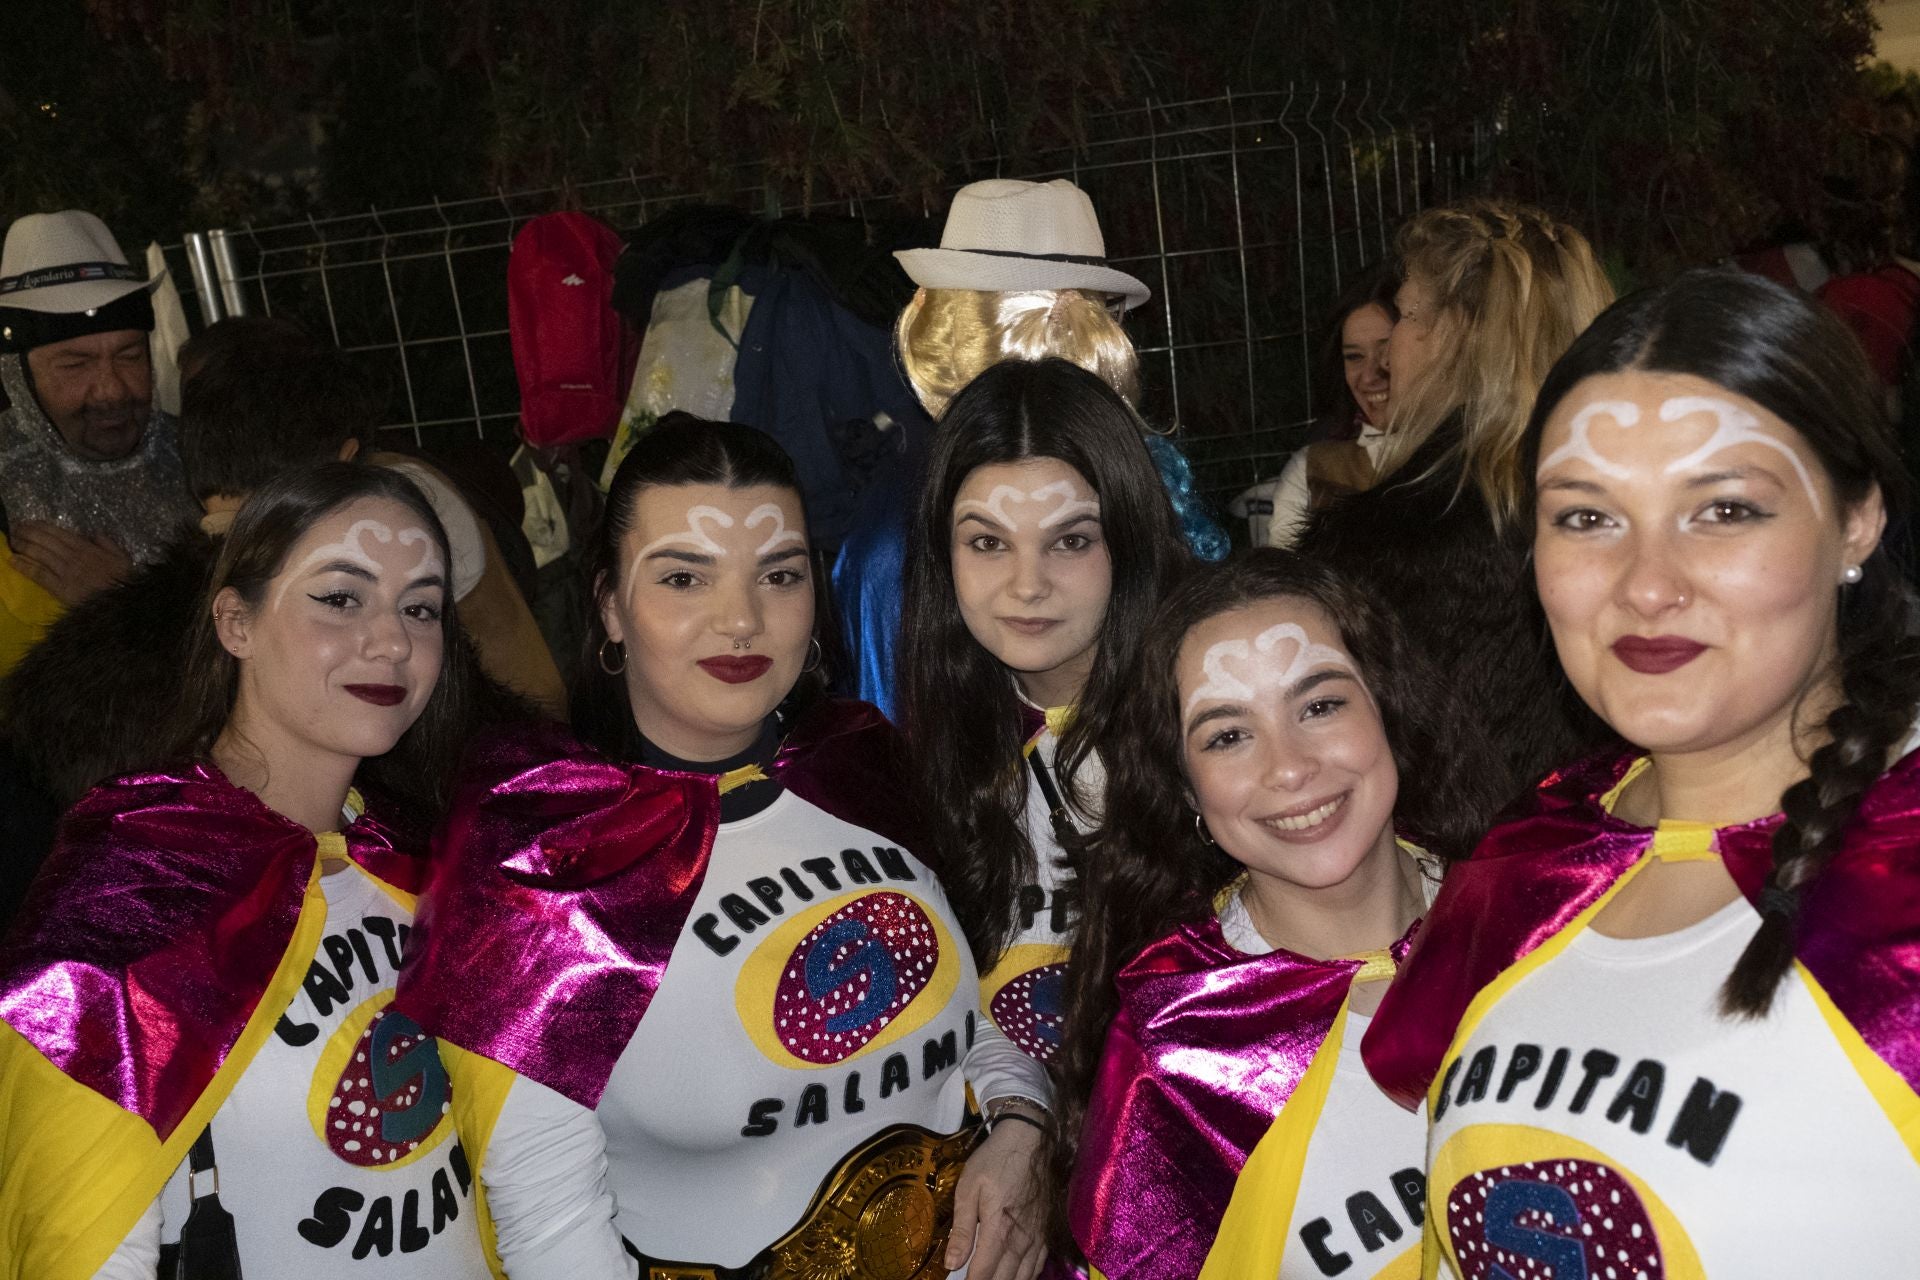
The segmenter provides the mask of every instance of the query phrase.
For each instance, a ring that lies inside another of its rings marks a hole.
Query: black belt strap
[[[1080,834],[1072,820],[1071,815],[1041,758],[1040,748],[1037,742],[1026,756],[1031,771],[1049,811],[1049,819],[1056,841],[1064,852],[1072,847]]]

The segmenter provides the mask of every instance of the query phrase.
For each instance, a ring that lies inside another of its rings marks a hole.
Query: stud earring
[[[1858,584],[1863,578],[1863,568],[1858,564],[1847,566],[1841,576],[1842,583],[1849,585]]]

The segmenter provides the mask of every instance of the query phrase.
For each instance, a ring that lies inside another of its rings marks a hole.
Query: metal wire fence
[[[1308,85],[1283,90],[1141,106],[1096,117],[1080,147],[1021,159],[991,155],[953,170],[953,186],[984,177],[1070,178],[1087,190],[1099,212],[1112,261],[1151,284],[1156,298],[1128,320],[1142,359],[1145,417],[1182,440],[1204,490],[1220,499],[1273,474],[1327,406],[1328,389],[1314,385],[1314,363],[1327,308],[1354,271],[1384,255],[1395,226],[1420,207],[1465,193],[1473,181],[1473,139],[1438,139],[1399,101],[1366,85]],[[234,313],[284,315],[332,338],[385,375],[392,390],[389,427],[429,446],[452,436],[511,441],[519,407],[507,331],[507,260],[513,236],[529,218],[560,208],[584,209],[624,231],[688,196],[644,174],[630,174],[564,188],[508,193],[294,223],[196,233],[167,251],[184,294],[200,294],[201,318]],[[776,193],[748,171],[730,198],[742,208],[767,212],[900,213],[875,201],[779,207]]]

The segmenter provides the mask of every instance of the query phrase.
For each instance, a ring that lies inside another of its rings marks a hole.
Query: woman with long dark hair
[[[412,483],[391,472],[334,462],[264,484],[242,508],[212,570],[183,670],[176,718],[153,733],[151,766],[94,787],[65,815],[57,844],[0,955],[0,1274],[21,1277],[225,1276],[336,1277],[344,1264],[369,1276],[474,1278],[486,1273],[463,1157],[452,1135],[447,1077],[421,1028],[388,1008],[425,866],[426,839],[469,732],[478,670],[454,619],[446,533]],[[176,1242],[181,1257],[160,1263],[163,1244]]]
[[[1427,1274],[1487,1275],[1491,1257],[1509,1274],[1792,1275],[1908,1276],[1920,1251],[1920,965],[1920,755],[1914,755],[1920,645],[1910,633],[1913,600],[1880,542],[1884,525],[1906,507],[1906,478],[1860,350],[1838,321],[1796,293],[1739,272],[1698,272],[1619,302],[1574,344],[1546,381],[1522,443],[1538,590],[1561,661],[1580,696],[1631,746],[1558,770],[1453,873],[1365,1042],[1366,1061],[1386,1090],[1430,1112]]]
[[[1389,261],[1363,271],[1345,288],[1329,313],[1317,361],[1315,396],[1325,407],[1313,439],[1290,456],[1277,479],[1251,487],[1235,501],[1233,514],[1252,519],[1252,540],[1255,546],[1292,546],[1311,512],[1323,508],[1342,496],[1370,488],[1375,478],[1374,460],[1384,449],[1391,410],[1391,376],[1387,351],[1399,314],[1395,299],[1401,280]]]
[[[979,1015],[977,972],[926,855],[893,728],[870,706],[825,697],[807,524],[793,461],[760,431],[675,414],[638,440],[613,477],[604,521],[586,549],[595,605],[573,736],[550,727],[483,745],[456,801],[400,1003],[443,1040],[466,1152],[484,1194],[498,1265],[516,1280],[591,1276],[812,1275],[807,1259],[880,1253],[997,1280],[1030,1280],[1040,1266],[1042,1199],[1035,1172],[1051,1091],[1044,1074]],[[991,1130],[979,1144],[966,1124],[970,1088]]]
[[[902,686],[904,718],[933,847],[980,970],[986,1011],[1012,1041],[1043,1062],[1060,1042],[1062,974],[1076,909],[1070,846],[1098,814],[1104,782],[1096,749],[1132,693],[1125,675],[1160,596],[1186,558],[1167,499],[1127,404],[1099,378],[1061,359],[996,364],[959,392],[943,420],[909,539]]]
[[[1061,1128],[1079,1141],[1061,1152],[1064,1221],[1092,1264],[1112,1280],[1167,1280],[1198,1275],[1318,1277],[1340,1255],[1368,1257],[1367,1277],[1411,1248],[1417,1256],[1418,1221],[1407,1227],[1394,1179],[1420,1163],[1424,1127],[1377,1091],[1358,1060],[1359,1037],[1438,881],[1438,867],[1394,834],[1400,779],[1428,753],[1406,736],[1410,705],[1424,683],[1389,614],[1348,582],[1293,553],[1265,548],[1195,571],[1154,616],[1129,682],[1130,699],[1108,744],[1105,822],[1089,839],[1085,916],[1070,968],[1067,1037],[1059,1059]],[[1358,1192],[1393,1206],[1392,1249],[1369,1257],[1342,1208]]]

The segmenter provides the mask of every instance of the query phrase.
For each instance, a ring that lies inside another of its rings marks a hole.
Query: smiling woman
[[[1399,632],[1377,604],[1326,569],[1291,553],[1266,548],[1196,572],[1176,588],[1153,619],[1131,682],[1133,697],[1111,738],[1106,820],[1087,842],[1086,915],[1070,974],[1066,1040],[1060,1057],[1063,1122],[1085,1117],[1063,1207],[1075,1240],[1102,1274],[1121,1280],[1166,1280],[1197,1275],[1319,1277],[1364,1257],[1369,1276],[1408,1256],[1420,1222],[1398,1190],[1404,1170],[1419,1167],[1423,1127],[1373,1088],[1357,1058],[1359,1036],[1437,883],[1438,868],[1394,835],[1399,773],[1419,763],[1404,728],[1419,678]],[[1345,1206],[1364,1202],[1385,1225],[1362,1232]]]
[[[1520,458],[1535,482],[1533,538],[1536,585],[1573,688],[1632,747],[1558,769],[1451,874],[1415,956],[1387,997],[1365,1046],[1369,1067],[1395,1097],[1430,1108],[1427,1274],[1483,1275],[1491,1250],[1517,1275],[1619,1264],[1623,1250],[1650,1276],[1813,1274],[1843,1255],[1850,1276],[1909,1276],[1920,1238],[1910,1207],[1920,1195],[1920,980],[1911,954],[1920,914],[1920,754],[1914,754],[1920,647],[1910,632],[1914,599],[1881,545],[1882,530],[1906,510],[1906,479],[1860,350],[1837,320],[1804,298],[1754,276],[1704,271],[1621,301],[1575,343],[1545,382]],[[1754,1215],[1763,1197],[1791,1212]]]
[[[470,1280],[485,1268],[450,1119],[446,1077],[419,1027],[388,1009],[425,864],[426,835],[467,734],[476,671],[445,596],[446,537],[422,495],[394,472],[337,464],[289,474],[261,488],[240,512],[215,567],[184,668],[178,717],[153,735],[151,766],[95,787],[64,818],[59,840],[0,957],[0,1089],[12,1119],[0,1132],[0,1275],[152,1278],[160,1249],[194,1223],[182,1264],[191,1275],[230,1259],[231,1273],[331,1276],[350,1252],[368,1274]],[[206,1227],[205,1181],[189,1171],[211,1165],[232,1224],[224,1239]]]

